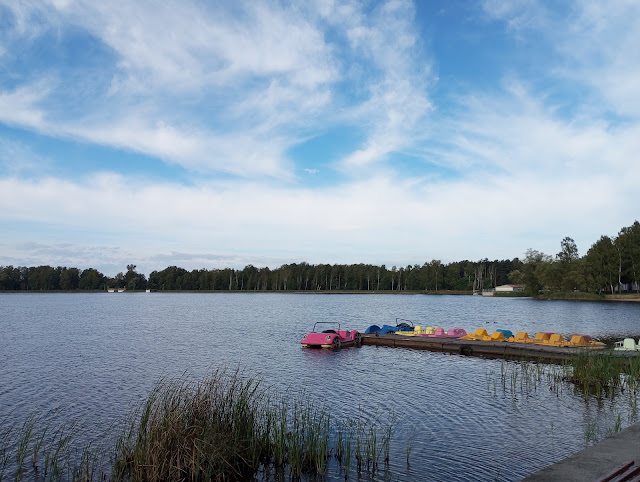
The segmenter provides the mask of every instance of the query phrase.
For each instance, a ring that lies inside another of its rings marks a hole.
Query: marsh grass
[[[272,467],[298,480],[304,473],[324,477],[332,460],[336,460],[347,479],[353,454],[352,441],[356,440],[355,456],[360,470],[363,462],[376,467],[382,450],[387,462],[392,430],[360,418],[356,421],[335,421],[326,407],[317,405],[304,393],[288,394],[277,397],[257,379],[242,377],[238,372],[228,373],[223,369],[196,383],[185,378],[158,384],[145,403],[132,418],[124,435],[118,440],[112,474],[113,480],[139,481],[148,480],[244,480],[252,477],[265,467]],[[378,430],[384,435],[379,440]]]
[[[501,361],[499,377],[494,369],[486,375],[486,384],[489,391],[493,388],[493,395],[498,396],[496,388],[501,386],[503,395],[509,394],[515,399],[517,395],[528,394],[544,387],[554,392],[559,396],[568,384],[581,391],[586,399],[594,394],[599,400],[606,396],[612,397],[620,393],[628,393],[632,412],[637,413],[637,394],[640,387],[640,357],[626,357],[615,354],[585,352],[561,364],[544,364],[526,361],[516,362]]]
[[[21,425],[9,424],[9,415],[0,422],[0,481],[7,480],[19,481],[23,480],[54,481],[64,480],[85,481],[97,479],[99,472],[104,477],[102,459],[92,451],[90,445],[78,451],[73,449],[72,442],[77,433],[76,424],[63,424],[54,429],[41,418],[33,415],[27,417]],[[49,412],[45,418],[53,416],[61,410],[56,409]]]
[[[597,423],[594,419],[589,419],[585,427],[585,433],[584,437],[585,441],[585,447],[592,443],[595,443],[597,440],[598,428]]]
[[[0,421],[0,481],[38,480],[43,482],[62,480],[85,481],[102,480],[125,481],[247,480],[275,470],[276,478],[286,475],[289,479],[298,480],[304,475],[324,478],[333,460],[348,479],[354,455],[353,440],[357,440],[355,454],[357,461],[376,467],[381,456],[388,463],[392,426],[370,418],[356,417],[339,422],[333,419],[330,410],[315,403],[303,393],[275,394],[258,379],[244,377],[238,372],[220,370],[197,382],[184,376],[176,380],[161,380],[142,404],[125,421],[124,427],[104,438],[116,442],[107,449],[96,450],[89,444],[78,449],[73,445],[78,435],[75,423],[55,427],[42,423],[43,418],[29,417],[21,425],[9,424],[10,414]]]
[[[237,372],[230,377],[218,372],[206,380],[194,382],[184,377],[177,380],[159,382],[139,411],[132,418],[126,431],[116,442],[116,453],[112,474],[114,480],[184,480],[192,478],[216,480],[245,478],[256,472],[261,462],[272,453],[273,443],[269,432],[273,426],[272,414],[265,391],[261,389],[260,382],[254,379],[243,379]]]
[[[566,387],[570,387],[572,393],[582,394],[587,404],[593,399],[597,400],[598,406],[602,406],[605,396],[612,400],[616,397],[624,396],[628,402],[628,423],[637,422],[638,414],[638,393],[640,386],[640,357],[625,357],[615,354],[586,352],[560,365],[546,364],[525,361],[517,362],[502,361],[499,373],[496,369],[489,371],[486,377],[487,390],[491,393],[493,385],[493,396],[497,398],[496,385],[502,387],[502,396],[517,400],[518,396],[528,396],[539,389],[547,389],[560,397]],[[585,447],[596,442],[603,436],[607,437],[620,431],[623,427],[622,414],[618,413],[613,425],[601,430],[596,419],[587,419],[584,429],[584,441]],[[551,421],[550,434],[552,444],[554,443],[555,427]]]
[[[601,353],[582,353],[570,361],[570,368],[567,379],[581,388],[586,397],[594,393],[599,399],[606,395],[613,397],[616,393],[628,391],[635,398],[638,388],[640,377],[640,357],[626,357],[615,354]]]
[[[487,390],[492,393],[494,397],[498,397],[499,392],[497,388],[501,387],[501,392],[502,396],[508,396],[515,401],[520,396],[527,396],[541,388],[547,389],[555,393],[559,396],[563,388],[563,381],[566,381],[566,367],[558,365],[549,365],[526,361],[515,362],[502,360],[500,367],[500,371],[499,376],[494,369],[490,371],[486,374],[486,382]]]

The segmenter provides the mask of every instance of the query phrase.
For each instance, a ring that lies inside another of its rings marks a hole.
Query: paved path
[[[640,424],[635,424],[614,435],[606,438],[597,444],[587,448],[559,462],[537,472],[523,479],[528,482],[543,481],[594,481],[622,463],[634,459],[636,465],[640,465]]]

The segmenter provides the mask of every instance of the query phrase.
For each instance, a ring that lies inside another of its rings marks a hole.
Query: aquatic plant
[[[7,477],[17,481],[26,479],[88,481],[95,480],[133,481],[174,480],[246,480],[273,469],[294,479],[300,479],[303,474],[325,476],[332,459],[336,459],[347,480],[353,453],[352,440],[357,439],[356,458],[376,467],[381,453],[388,464],[392,426],[364,417],[337,423],[333,422],[328,409],[315,403],[303,393],[275,394],[257,379],[244,377],[238,372],[229,373],[222,369],[199,381],[193,381],[185,376],[173,381],[161,380],[140,407],[126,419],[126,425],[116,438],[111,469],[104,461],[105,450],[98,452],[89,444],[79,449],[73,445],[76,428],[74,424],[61,426],[54,430],[48,424],[39,432],[41,418],[29,417],[21,426],[9,425],[7,416],[0,423],[0,482]]]
[[[627,357],[606,353],[582,353],[571,359],[568,364],[571,369],[566,378],[582,389],[585,397],[593,393],[599,398],[606,394],[613,396],[618,391],[622,392],[629,390],[635,393],[640,375],[640,360],[636,357]]]
[[[586,447],[591,443],[595,443],[597,440],[597,431],[598,427],[596,421],[592,419],[588,419],[585,428],[585,435],[584,433],[585,447]]]
[[[273,444],[267,429],[273,426],[270,419],[273,415],[259,381],[254,379],[243,379],[237,372],[228,377],[223,371],[196,383],[184,378],[172,381],[161,381],[152,392],[138,413],[131,420],[127,432],[117,440],[113,476],[114,480],[180,480],[193,477],[211,479],[247,477],[255,472],[263,459],[273,453]]]

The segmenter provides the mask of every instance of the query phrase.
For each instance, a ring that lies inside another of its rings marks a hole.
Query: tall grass
[[[513,398],[518,394],[529,393],[543,386],[559,395],[567,382],[582,392],[585,398],[594,395],[599,399],[607,395],[613,397],[617,393],[623,393],[628,392],[632,410],[637,412],[637,393],[640,388],[640,357],[627,357],[609,353],[595,353],[583,352],[560,365],[549,365],[525,361],[517,363],[501,361],[499,378],[493,370],[486,375],[487,390],[493,389],[493,395],[497,396],[497,378],[504,394],[510,394]]]
[[[638,394],[640,386],[640,357],[627,357],[609,353],[592,353],[586,352],[559,365],[543,364],[525,361],[518,363],[502,361],[499,374],[496,368],[487,373],[486,382],[487,389],[490,393],[493,385],[493,396],[497,397],[496,386],[502,385],[502,396],[510,396],[515,402],[521,395],[528,395],[539,389],[548,389],[559,397],[566,387],[571,387],[573,393],[582,393],[586,404],[594,397],[601,408],[605,396],[613,398],[623,396],[628,402],[627,414],[629,423],[637,423],[638,413]],[[587,418],[584,430],[584,447],[597,442],[602,436],[610,436],[623,429],[622,413],[618,413],[612,426],[599,426],[596,419]],[[555,428],[551,421],[551,440],[554,444]]]
[[[265,391],[261,387],[260,382],[254,379],[243,379],[237,372],[229,377],[219,371],[209,378],[196,382],[183,378],[171,381],[163,380],[157,385],[139,411],[132,417],[128,429],[117,441],[112,475],[114,480],[172,480],[203,479],[214,480],[243,479],[255,473],[262,462],[272,457],[274,444],[270,432],[273,426],[272,414]]]
[[[570,361],[571,370],[568,376],[568,380],[574,383],[583,390],[585,397],[591,394],[595,394],[599,398],[606,394],[613,396],[618,391],[624,392],[626,390],[636,393],[640,378],[640,357],[626,357],[615,354],[599,353],[581,353]]]
[[[67,480],[80,481],[97,480],[98,474],[104,475],[102,468],[102,461],[89,445],[79,450],[75,450],[71,443],[76,433],[76,424],[62,425],[54,430],[39,417],[31,415],[21,425],[9,424],[9,415],[0,422],[0,482],[6,479],[15,481],[28,480],[50,481]],[[48,413],[47,416],[58,413],[57,409]]]
[[[323,478],[333,460],[348,479],[354,454],[352,440],[357,439],[355,453],[359,471],[363,464],[375,471],[381,457],[387,465],[392,428],[360,417],[336,423],[330,410],[315,403],[303,393],[275,394],[258,379],[243,377],[240,373],[220,370],[199,381],[194,381],[185,376],[175,380],[161,380],[142,404],[127,420],[108,456],[112,459],[111,468],[104,462],[105,456],[92,449],[91,445],[78,449],[72,443],[77,434],[75,425],[64,425],[54,430],[49,425],[39,432],[40,419],[31,416],[20,426],[8,425],[8,416],[0,423],[0,480],[62,480],[85,481],[100,480],[127,481],[246,480],[273,469],[295,480],[306,474]]]

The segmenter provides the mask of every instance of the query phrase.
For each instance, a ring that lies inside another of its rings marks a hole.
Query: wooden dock
[[[505,342],[477,341],[451,338],[420,337],[391,334],[363,334],[363,345],[382,346],[425,350],[451,353],[469,356],[479,356],[489,358],[498,358],[522,360],[523,359],[553,361],[564,361],[584,352],[607,353],[614,353],[624,356],[638,356],[638,352],[613,352],[609,350],[596,349],[585,347],[560,347],[537,344]]]

